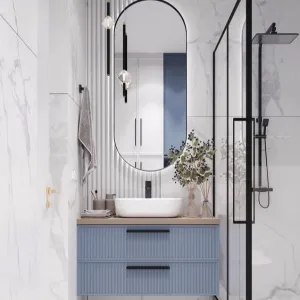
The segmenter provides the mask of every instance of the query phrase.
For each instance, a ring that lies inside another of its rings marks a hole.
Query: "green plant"
[[[234,145],[231,143],[227,145],[227,141],[222,138],[220,150],[221,156],[221,160],[228,160],[228,177],[227,175],[227,171],[222,173],[221,175],[227,182],[227,178],[232,188],[235,188],[236,195],[239,195],[245,187],[246,179],[246,145],[244,141],[236,141]],[[233,158],[233,147],[235,151],[235,155]],[[233,171],[233,165],[236,168]],[[235,181],[235,185],[233,186],[233,181]],[[227,146],[228,148],[228,157],[227,154]]]
[[[182,144],[178,150],[172,145],[169,151],[169,157],[174,165],[175,169],[175,173],[173,179],[177,183],[184,187],[190,184],[195,184],[200,186],[202,192],[208,193],[210,188],[208,185],[210,186],[210,178],[212,174],[211,168],[209,163],[213,158],[215,151],[211,140],[205,141],[201,141],[195,134],[193,129],[189,134],[186,143],[182,142]]]

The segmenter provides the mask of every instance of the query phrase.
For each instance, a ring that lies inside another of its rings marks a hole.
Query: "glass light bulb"
[[[129,89],[132,83],[132,79],[131,76],[129,72],[125,70],[123,70],[119,73],[118,78],[120,81],[121,85],[125,84],[126,89]]]
[[[106,29],[112,29],[114,25],[114,21],[112,17],[110,16],[106,16],[102,23],[103,27]]]
[[[130,81],[131,82],[126,82],[125,85],[126,90],[128,90],[131,86],[132,82]]]
[[[119,73],[118,78],[120,80],[121,84],[126,83],[127,79],[128,79],[128,75],[129,75],[128,71],[124,70],[123,70]]]

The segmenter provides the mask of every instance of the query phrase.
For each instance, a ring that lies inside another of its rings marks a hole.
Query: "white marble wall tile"
[[[49,278],[53,290],[58,297],[69,299],[76,299],[76,237],[76,219],[80,216],[81,181],[79,175],[79,152],[77,139],[77,135],[79,108],[75,101],[68,95],[64,94],[52,94],[50,100],[50,145],[51,149],[50,160],[50,167],[53,185],[57,191],[53,206],[52,217],[52,221],[50,226],[51,250],[53,254],[52,261],[53,266]]]
[[[86,86],[87,84],[87,12],[87,0],[68,0],[68,12],[70,33],[71,41],[71,56],[72,60],[71,69],[71,76],[72,80],[71,93],[72,98],[79,104],[80,104],[78,89],[79,84]]]
[[[0,154],[1,209],[0,216],[0,239],[1,243],[0,258],[1,269],[0,273],[1,291],[3,299],[30,299],[33,287],[38,286],[43,281],[44,275],[39,276],[40,270],[39,260],[41,259],[38,239],[41,210],[39,210],[38,200],[36,196],[37,172],[37,102],[36,91],[37,69],[37,60],[34,54],[29,50],[5,21],[0,17],[0,31],[1,35],[0,44],[0,135],[1,139]]]
[[[87,52],[86,48],[87,44],[86,39],[87,38],[86,31],[86,1],[72,0],[52,0],[50,7],[50,54],[50,91],[54,93],[67,93],[79,104],[78,84],[86,85],[86,78],[87,74],[86,69]]]
[[[80,168],[81,158],[81,154],[78,143],[77,135],[79,108],[73,99],[70,98],[68,102],[69,118],[69,137],[68,154],[69,160],[68,164],[69,174],[67,186],[68,186],[68,258],[69,262],[68,267],[68,299],[73,300],[77,299],[77,263],[76,265],[77,257],[77,225],[76,221],[79,216],[80,218],[81,208],[82,190]]]
[[[185,20],[187,28],[187,37],[188,41],[187,51],[188,63],[187,108],[187,116],[212,116],[212,53],[219,37],[234,6],[235,1],[231,0],[219,1],[203,1],[195,0],[189,1],[188,6],[186,1],[182,0],[169,0],[179,11]]]
[[[262,209],[256,202],[256,223],[253,227],[253,290],[255,299],[268,299],[273,300],[300,299],[300,255],[299,232],[297,222],[300,209],[298,198],[297,180],[300,169],[299,152],[300,143],[298,131],[299,126],[300,106],[298,99],[297,79],[300,75],[299,57],[300,41],[298,37],[291,45],[273,45],[265,46],[263,52],[263,114],[270,119],[268,130],[267,148],[269,163],[270,186],[274,188],[271,197],[269,209]],[[300,32],[300,24],[298,15],[300,3],[293,0],[283,1],[263,1],[255,0],[253,6],[254,12],[253,33],[265,31],[272,22],[277,22],[277,32]],[[254,107],[257,107],[257,49],[253,57],[253,68],[254,78],[253,87],[255,91]],[[261,201],[264,206],[267,202],[267,195],[261,195]],[[263,174],[263,184],[267,185],[265,168]]]
[[[7,23],[11,26],[13,30],[19,34],[19,35],[29,47],[31,51],[37,55],[37,34],[38,12],[37,8],[38,4],[38,0],[32,0],[28,1],[20,0],[2,0],[0,8],[0,17],[4,18]]]
[[[49,45],[50,49],[49,50],[50,56],[49,58],[50,62],[49,66],[50,70],[50,74],[49,78],[50,82],[50,93],[66,93],[72,96],[72,56],[71,33],[69,25],[68,6],[66,0],[51,0],[50,3],[50,16]]]
[[[67,95],[51,96],[50,109],[40,107],[37,102],[38,63],[37,52],[38,27],[37,22],[38,14],[37,1],[17,1],[2,1],[0,9],[0,136],[2,141],[0,149],[0,172],[2,208],[0,214],[1,229],[0,234],[1,247],[0,254],[1,269],[0,274],[0,290],[3,299],[21,300],[50,299],[48,300],[68,299],[68,293],[76,300],[76,289],[75,274],[76,266],[76,219],[78,214],[80,186],[76,180],[71,180],[72,171],[78,172],[77,131],[78,105]],[[46,184],[46,180],[40,180],[42,174],[38,174],[38,149],[43,149],[43,145],[38,148],[40,140],[39,134],[49,130],[51,148],[49,157],[50,175],[47,184],[58,190],[56,195],[51,196],[53,205],[52,209],[46,210],[44,198],[38,198],[41,183]],[[85,41],[83,41],[84,24],[79,24],[76,28],[71,30],[77,44],[67,77],[73,78],[77,74],[81,84],[85,84]],[[39,128],[38,109],[43,109],[49,114],[50,128]],[[74,7],[79,10],[76,18],[80,18],[81,23],[85,22],[85,5],[78,1]],[[64,75],[57,68],[53,76]],[[70,15],[72,22],[76,23],[75,17]],[[62,44],[56,43],[55,46],[59,48]],[[81,31],[78,35],[74,30]]]
[[[265,260],[259,259],[253,262],[254,286],[255,296],[259,299],[265,298],[276,299],[286,299],[286,297],[292,297],[289,299],[298,299],[300,292],[299,286],[300,262],[300,249],[299,236],[300,232],[298,228],[299,199],[297,186],[300,168],[299,151],[300,139],[296,129],[300,127],[300,117],[271,117],[268,132],[267,149],[268,155],[270,187],[275,188],[270,197],[270,207],[267,209],[262,209],[257,203],[256,208],[256,224],[253,228],[253,251],[261,253]],[[267,195],[263,194],[261,197],[261,204],[267,205]],[[263,185],[267,186],[266,172],[264,168],[263,177]],[[271,276],[266,276],[266,274],[274,274]]]
[[[300,45],[300,40],[298,37],[292,44],[286,45],[268,45],[263,47],[263,113],[270,116],[296,116],[300,114],[300,110],[299,101],[297,101],[297,77],[299,73],[300,63],[298,56]],[[299,3],[297,0],[289,0],[284,2],[280,1],[260,1],[256,0],[253,6],[253,13],[255,20],[253,23],[253,33],[260,32],[264,32],[270,26],[272,22],[277,22],[277,32],[300,32],[300,23],[298,19]],[[255,76],[255,83],[257,83],[257,54],[253,58],[253,68]],[[257,53],[257,45],[252,48]],[[257,90],[257,84],[254,88]],[[257,96],[255,102],[257,104]]]
[[[53,259],[57,262],[53,271],[52,285],[56,287],[55,293],[59,299],[77,299],[76,254],[76,220],[80,214],[80,201],[82,197],[81,180],[79,169],[80,154],[78,149],[77,136],[79,108],[79,102],[78,84],[86,85],[86,36],[85,32],[86,20],[86,1],[51,1],[50,10],[50,41],[51,45],[50,52],[50,61],[51,65],[50,72],[51,109],[53,116],[51,130],[52,134],[51,139],[52,178],[54,185],[59,191],[57,199],[57,211],[53,216],[54,221],[51,230],[56,232],[52,235],[53,241]]]
[[[52,213],[50,227],[50,258],[52,266],[49,276],[49,280],[52,287],[52,290],[56,297],[66,298],[68,295],[68,224],[68,194],[69,192],[67,182],[69,177],[68,162],[68,105],[69,95],[51,95],[50,100],[50,135],[50,159],[49,163],[52,182],[53,187],[56,189],[56,193],[53,202],[51,213]]]

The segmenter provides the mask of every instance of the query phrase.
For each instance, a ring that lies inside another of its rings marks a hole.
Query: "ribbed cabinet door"
[[[177,226],[172,228],[171,233],[170,255],[172,259],[196,260],[219,259],[219,226],[213,226],[207,225],[205,226],[196,226],[192,227],[188,226]]]
[[[168,295],[170,292],[170,284],[172,276],[169,269],[126,269],[126,294],[131,295]],[[149,263],[140,263],[142,266],[149,265]],[[154,264],[157,265],[162,265],[160,264]]]
[[[219,259],[219,226],[207,225],[200,226],[171,226],[167,227],[157,226],[148,226],[148,230],[152,228],[153,232],[143,232],[138,230],[144,229],[146,227],[134,227],[135,231],[126,233],[126,258],[131,259],[140,259],[173,260],[206,260],[214,260]],[[159,231],[164,229],[168,229],[165,231]],[[132,229],[131,227],[126,229]]]
[[[126,294],[126,264],[122,263],[86,263],[78,263],[77,274],[77,295],[80,296],[87,295],[85,296],[102,295],[119,295]]]
[[[219,262],[206,262],[196,263],[192,263],[172,263],[170,271],[171,276],[170,287],[170,294],[177,295],[204,295],[202,296],[211,295],[219,296]]]
[[[219,262],[189,263],[147,263],[143,262],[137,263],[84,263],[78,263],[78,269],[77,273],[78,279],[78,296],[85,295],[93,296],[94,295],[200,295],[219,295]],[[128,269],[127,266],[167,266],[170,269]]]
[[[132,259],[138,260],[141,259],[151,259],[162,260],[170,257],[170,231],[166,230],[159,231],[161,230],[161,228],[153,227],[148,227],[149,232],[139,231],[144,229],[144,227],[136,227],[132,228],[128,228],[129,230],[126,234],[126,258],[131,260]]]
[[[77,256],[79,260],[84,259],[97,259],[101,260],[106,259],[110,259],[123,258],[125,254],[126,232],[126,227],[112,226],[114,227],[95,225],[97,226],[81,225],[83,226],[77,226],[78,235],[77,233]]]

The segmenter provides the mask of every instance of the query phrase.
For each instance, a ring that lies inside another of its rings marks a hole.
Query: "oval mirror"
[[[168,3],[160,0],[143,0],[131,4],[122,12],[115,24],[115,52],[114,56],[115,66],[115,94],[115,144],[119,153],[126,162],[136,168],[147,171],[154,171],[162,169],[170,165],[171,161],[168,156],[169,150],[173,145],[178,149],[186,141],[187,127],[187,82],[186,27],[182,17],[176,9]]]

